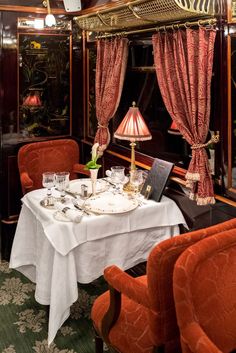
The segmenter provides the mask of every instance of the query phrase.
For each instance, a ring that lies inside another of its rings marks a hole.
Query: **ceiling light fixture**
[[[48,13],[45,19],[45,22],[46,26],[51,27],[56,25],[56,21],[54,16],[51,12],[50,4],[49,0],[47,0],[46,3],[46,5]],[[44,2],[45,4],[45,1]]]

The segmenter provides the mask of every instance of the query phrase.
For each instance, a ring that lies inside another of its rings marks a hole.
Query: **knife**
[[[91,214],[87,211],[86,210],[85,208],[80,206],[75,202],[73,202],[74,207],[88,215],[89,215]]]
[[[67,190],[64,190],[65,193],[73,197],[73,198],[77,198],[77,194]],[[55,189],[58,191],[59,191],[57,188]]]

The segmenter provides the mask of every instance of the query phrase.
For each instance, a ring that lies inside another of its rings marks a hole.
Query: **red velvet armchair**
[[[226,229],[230,229],[236,227],[236,219],[234,219],[217,225],[176,236],[157,245],[151,252],[147,262],[147,275],[136,278],[131,277],[116,266],[111,266],[105,269],[104,276],[110,287],[110,291],[107,291],[96,299],[93,305],[91,315],[96,333],[95,341],[96,349],[96,353],[103,352],[103,340],[114,352],[127,353],[148,353],[161,352],[176,353],[181,352],[179,341],[179,331],[177,323],[173,294],[172,276],[175,262],[181,253],[187,248],[198,241],[206,237]]]
[[[79,161],[79,146],[74,140],[68,139],[60,139],[58,140],[54,140],[31,143],[25,145],[20,148],[18,152],[18,166],[23,194],[42,187],[42,173],[48,171],[58,172],[63,171],[70,171],[70,180],[77,178],[77,174],[83,174],[89,177],[89,171],[84,170],[84,165],[78,163]]]
[[[174,271],[173,282],[174,295],[178,322],[180,328],[182,351],[184,353],[223,353],[235,352],[236,346],[236,229],[231,229],[207,238],[188,248],[179,258],[176,263]]]

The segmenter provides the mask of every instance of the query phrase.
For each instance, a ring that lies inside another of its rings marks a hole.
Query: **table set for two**
[[[109,177],[100,179],[96,183],[96,195],[91,194],[92,187],[90,178],[70,181],[63,202],[60,202],[60,192],[53,188],[53,197],[59,201],[50,205],[41,202],[45,197],[45,189],[40,189],[29,192],[22,199],[22,207],[14,239],[10,262],[10,267],[18,270],[36,284],[35,297],[36,301],[44,305],[49,305],[48,344],[52,342],[58,330],[70,314],[70,306],[78,299],[78,291],[77,282],[84,283],[89,283],[101,276],[107,266],[114,264],[125,270],[147,260],[148,255],[153,247],[158,243],[163,240],[179,234],[179,224],[185,224],[185,219],[174,201],[164,196],[162,197],[161,202],[143,199],[138,193],[131,194],[117,191]],[[84,184],[87,188],[87,195],[83,192]]]

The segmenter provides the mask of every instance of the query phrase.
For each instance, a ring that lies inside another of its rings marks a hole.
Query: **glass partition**
[[[25,136],[52,136],[69,135],[71,132],[71,34],[51,33],[18,33],[18,131]]]

